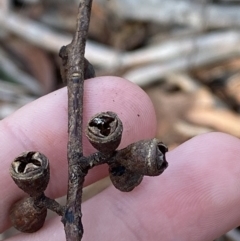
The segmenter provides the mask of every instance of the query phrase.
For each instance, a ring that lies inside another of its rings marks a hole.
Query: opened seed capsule
[[[119,151],[114,158],[118,162],[128,170],[134,173],[137,173],[143,175],[151,176],[155,176],[159,175],[167,168],[168,164],[166,160],[165,154],[168,150],[166,146],[163,143],[156,139],[149,140],[145,140],[134,143],[123,149]]]
[[[166,146],[161,142],[156,139],[147,140],[136,142],[121,150],[116,153],[109,163],[109,168],[110,178],[114,186],[118,189],[122,191],[130,191],[134,188],[141,183],[144,175],[153,176],[159,175],[167,168],[168,164],[165,157],[165,154],[168,150]]]
[[[10,173],[12,178],[19,188],[20,188],[31,196],[35,196],[40,194],[45,191],[46,188],[48,184],[50,175],[49,164],[48,159],[42,154],[38,152],[24,152],[13,161],[10,168]]]
[[[86,133],[86,135],[88,139],[94,148],[103,153],[110,153],[116,150],[116,149],[119,145],[121,141],[122,134],[123,128],[121,120],[118,117],[115,113],[111,112],[103,112],[99,114],[97,114],[91,118],[87,126]]]

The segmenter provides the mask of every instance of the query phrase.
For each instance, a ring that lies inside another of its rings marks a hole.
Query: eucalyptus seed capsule
[[[13,226],[18,230],[22,232],[31,233],[38,231],[43,225],[45,221],[47,213],[47,209],[45,207],[39,208],[34,205],[34,201],[32,197],[28,197],[19,201],[15,204],[13,206],[10,212],[10,218]]]
[[[141,183],[144,175],[153,176],[159,175],[167,168],[168,164],[165,157],[165,154],[168,150],[166,146],[161,142],[156,139],[147,140],[136,142],[121,150],[116,152],[113,158],[109,163],[109,168],[110,178],[114,186],[118,189],[122,191],[130,191],[134,188]]]
[[[166,146],[163,143],[156,139],[152,139],[150,140],[145,140],[134,143],[123,149],[117,152],[116,156],[114,157],[116,161],[126,168],[128,170],[134,173],[137,173],[142,175],[153,176],[159,175],[167,168],[168,164],[166,160],[165,154],[168,150]]]
[[[122,134],[123,128],[121,120],[118,117],[115,113],[111,112],[103,112],[99,114],[97,114],[91,118],[87,126],[86,133],[86,135],[88,139],[94,148],[103,153],[110,153],[116,150],[116,149],[119,145],[121,141]]]
[[[49,164],[48,159],[42,154],[38,152],[34,152],[30,151],[32,152],[25,152],[23,153],[19,156],[11,163],[10,172],[12,178],[19,188],[20,188],[31,196],[36,196],[44,192],[48,184],[50,175]]]

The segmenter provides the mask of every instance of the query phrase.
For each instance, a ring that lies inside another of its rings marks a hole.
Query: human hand
[[[160,177],[144,177],[142,183],[132,191],[128,193],[123,193],[111,186],[93,198],[83,203],[84,241],[101,240],[108,241],[117,240],[138,241],[142,240],[183,241],[210,241],[240,224],[240,214],[238,210],[240,198],[240,141],[236,138],[222,133],[212,133],[199,136],[190,140],[167,154],[167,160],[170,165]],[[49,158],[51,173],[50,182],[45,194],[53,199],[65,194],[67,187],[67,93],[65,88],[48,95],[26,106],[0,122],[0,198],[0,233],[10,227],[9,211],[13,203],[25,195],[10,178],[9,169],[11,161],[23,151],[33,150],[42,152]],[[135,85],[116,77],[102,77],[86,81],[84,100],[84,126],[91,116],[102,111],[115,111],[123,122],[124,130],[120,149],[133,142],[154,137],[156,128],[156,121],[153,107],[145,93]],[[9,239],[9,241],[66,240],[60,216],[47,221],[42,229],[33,234],[20,234]],[[93,168],[86,177],[85,185],[90,184],[106,176],[108,172],[105,165]],[[84,143],[84,150],[86,155],[92,153],[93,149],[85,138]]]

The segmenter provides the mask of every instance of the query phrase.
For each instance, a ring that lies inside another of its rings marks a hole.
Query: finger
[[[214,133],[213,134],[203,135],[189,141],[170,153],[167,157],[169,161],[169,167],[162,176],[155,178],[146,178],[143,184],[132,193],[124,195],[116,194],[110,189],[99,195],[97,202],[99,206],[103,207],[100,212],[97,208],[93,208],[94,200],[90,200],[85,207],[88,211],[91,209],[91,214],[85,212],[86,217],[85,221],[86,225],[87,240],[95,240],[97,236],[101,240],[111,240],[111,236],[104,238],[102,237],[107,236],[111,229],[102,231],[99,229],[93,234],[91,228],[99,223],[101,218],[105,228],[112,225],[112,231],[114,226],[118,228],[112,237],[116,237],[121,234],[126,234],[125,239],[130,240],[154,240],[158,237],[165,241],[179,240],[186,241],[202,241],[213,240],[229,230],[239,225],[240,221],[240,212],[238,212],[240,197],[240,143],[239,139],[224,134]],[[106,195],[110,195],[109,196],[106,203]],[[98,211],[98,215],[92,216]]]
[[[44,153],[50,159],[51,176],[49,186],[47,190],[47,195],[54,198],[65,194],[67,183],[67,162],[66,158],[67,136],[67,96],[66,87],[39,99],[32,103],[24,107],[8,118],[0,122],[0,168],[1,172],[0,181],[0,231],[6,228],[6,222],[10,206],[23,195],[22,191],[18,189],[9,176],[9,167],[12,160],[23,151],[34,150]],[[155,133],[156,123],[154,111],[151,102],[144,92],[138,87],[131,83],[122,79],[114,77],[106,77],[102,78],[97,78],[86,81],[84,97],[84,127],[89,118],[98,112],[105,111],[113,111],[117,113],[123,122],[124,129],[121,147],[128,145],[129,143],[140,139],[153,137]],[[87,176],[86,182],[90,183],[106,175],[106,168],[95,168]],[[84,151],[86,155],[93,151],[93,150],[84,137]]]
[[[240,143],[239,139],[220,133],[214,133],[199,136],[185,143],[168,154],[169,167],[162,176],[153,178],[149,177],[144,179],[140,185],[130,193],[122,193],[112,187],[109,188],[83,204],[83,219],[85,230],[83,241],[98,240],[103,240],[108,241],[113,240],[120,241],[124,240],[133,241],[145,240],[184,241],[209,241],[214,239],[231,229],[239,225],[240,221],[239,203],[240,201],[240,147]],[[65,240],[63,229],[59,219],[51,220],[37,233],[32,236],[20,235],[9,240],[27,241],[34,240],[33,237],[37,240]],[[54,239],[48,235],[54,231]]]

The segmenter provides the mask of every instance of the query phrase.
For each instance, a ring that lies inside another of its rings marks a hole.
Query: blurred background
[[[187,140],[199,134],[214,131],[219,131],[240,137],[240,0],[99,0],[94,0],[92,10],[89,38],[86,49],[86,58],[94,65],[97,75],[114,75],[123,77],[142,87],[150,97],[155,107],[158,119],[157,137],[172,149]],[[60,77],[60,61],[58,54],[60,47],[69,43],[75,28],[78,0],[0,0],[0,119],[4,118],[24,105],[39,97],[64,86]],[[110,184],[107,178],[103,181],[85,190],[85,201]],[[236,228],[216,241],[240,241],[239,232]],[[11,231],[1,237],[7,237]]]

